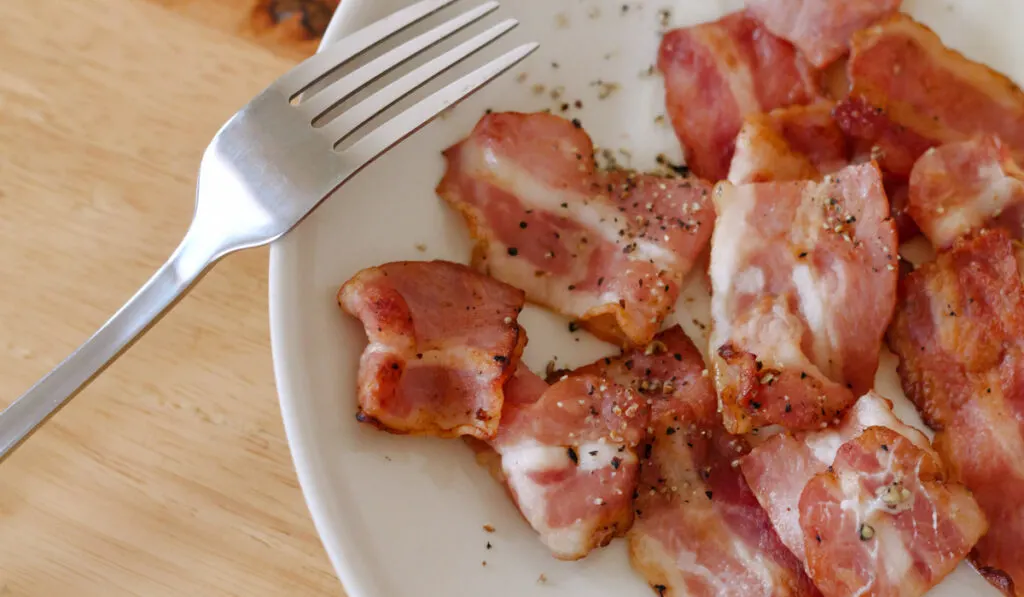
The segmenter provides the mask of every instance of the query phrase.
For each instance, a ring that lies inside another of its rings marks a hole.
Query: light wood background
[[[314,531],[295,478],[277,406],[268,340],[266,251],[254,251],[225,260],[163,322],[0,467],[0,597],[343,595]],[[202,150],[223,121],[265,85],[315,48],[315,31],[306,31],[299,18],[275,25],[265,6],[287,13],[303,2],[279,0],[254,8],[251,0],[4,0],[0,7],[0,407],[6,405],[86,338],[150,275],[176,245],[191,214],[196,170]]]

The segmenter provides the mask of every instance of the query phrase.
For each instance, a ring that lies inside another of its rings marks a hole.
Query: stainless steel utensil
[[[79,348],[0,414],[0,461],[102,371],[177,302],[212,265],[228,253],[269,243],[288,232],[333,192],[379,156],[447,109],[513,66],[535,50],[535,43],[521,45],[453,82],[359,137],[359,128],[409,94],[517,26],[513,19],[502,21],[377,90],[329,121],[332,110],[395,68],[492,12],[499,6],[497,1],[487,2],[401,44],[332,83],[318,86],[336,69],[456,0],[423,0],[355,33],[301,63],[269,86],[228,121],[214,137],[201,161],[194,218],[180,245],[151,279],[109,320]]]

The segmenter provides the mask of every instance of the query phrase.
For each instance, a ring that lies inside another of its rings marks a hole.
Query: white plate
[[[583,110],[571,110],[600,146],[630,150],[634,166],[649,167],[657,153],[680,154],[673,135],[653,121],[664,109],[660,79],[640,75],[653,62],[659,37],[659,8],[670,7],[673,26],[709,20],[739,7],[740,1],[690,0],[625,0],[629,12],[622,13],[623,0],[508,0],[494,19],[515,15],[523,23],[499,48],[532,39],[543,43],[540,50],[519,67],[405,142],[364,172],[271,250],[270,313],[275,369],[285,425],[302,488],[325,547],[350,597],[524,597],[532,595],[646,597],[653,593],[629,567],[622,540],[577,563],[558,562],[549,555],[503,493],[460,442],[391,436],[356,423],[354,390],[358,358],[366,343],[360,324],[339,311],[334,298],[339,285],[360,269],[392,260],[440,258],[466,262],[470,245],[461,222],[432,192],[444,169],[440,151],[466,134],[485,109],[532,111],[582,99]],[[905,0],[905,9],[938,31],[946,43],[1024,82],[1024,5],[1017,0]],[[521,318],[530,333],[526,361],[537,370],[556,354],[563,365],[580,364],[612,350],[590,338],[576,344],[562,319],[531,308]],[[409,0],[343,0],[324,43],[356,30],[404,5]],[[964,564],[932,596],[999,595]],[[883,358],[879,389],[892,398],[899,396],[892,357]],[[621,89],[599,102],[597,79],[620,84]],[[692,335],[700,332],[691,319],[707,315],[682,312],[681,321]],[[492,48],[468,63],[467,68],[498,54]],[[563,100],[553,101],[549,95],[552,86],[564,87]],[[920,425],[912,409],[903,401],[900,413]],[[485,523],[497,528],[493,535],[482,530]],[[544,94],[534,93],[534,84],[544,85]]]

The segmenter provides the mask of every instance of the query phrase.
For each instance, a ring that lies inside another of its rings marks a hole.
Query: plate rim
[[[287,444],[303,498],[322,547],[330,562],[344,592],[349,597],[366,597],[371,594],[355,565],[355,561],[340,549],[343,544],[334,526],[328,523],[327,506],[317,471],[310,455],[312,449],[307,440],[309,436],[300,431],[300,419],[294,394],[296,368],[289,363],[295,359],[293,351],[287,348],[283,326],[285,315],[293,306],[287,293],[282,292],[297,275],[297,269],[290,266],[300,252],[297,235],[287,234],[269,246],[268,313],[272,364],[276,389]],[[358,8],[373,0],[343,0],[335,10],[317,48],[318,53],[329,45],[340,40],[346,31],[357,26]],[[328,546],[340,546],[336,550]]]

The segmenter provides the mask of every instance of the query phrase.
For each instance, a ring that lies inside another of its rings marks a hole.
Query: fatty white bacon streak
[[[928,150],[915,164],[910,176],[908,212],[926,236],[936,248],[949,248],[959,238],[986,228],[1004,228],[1016,239],[1024,238],[1024,174],[998,136],[987,135],[965,141],[950,143]]]
[[[734,184],[780,181],[817,180],[848,165],[851,160],[851,150],[845,137],[832,118],[831,113],[835,106],[834,102],[823,100],[811,104],[779,108],[770,112],[751,115],[746,118],[736,140],[736,148],[730,166],[728,181]]]
[[[725,426],[730,433],[746,433],[757,427],[779,423],[789,429],[817,429],[838,419],[845,410],[873,384],[882,338],[892,314],[897,276],[896,236],[880,173],[874,162],[842,169],[819,183],[807,181],[734,185],[720,182],[713,195],[719,216],[712,242],[710,273],[712,285],[712,330],[709,349]]]
[[[476,244],[472,263],[478,269],[526,291],[527,298],[577,321],[596,335],[613,342],[637,346],[647,345],[674,306],[682,283],[710,238],[714,218],[708,183],[692,178],[669,178],[618,171],[597,171],[592,141],[578,124],[549,114],[492,113],[482,118],[469,136],[446,151],[447,170],[436,192],[465,218]]]
[[[465,266],[445,261],[389,263],[361,270],[341,287],[337,296],[342,309],[360,320],[370,341],[360,360],[358,379],[359,420],[394,433],[454,437],[465,435],[488,440],[496,434],[504,400],[504,384],[515,370],[527,337],[516,321],[526,299],[521,291],[485,276]]]
[[[625,533],[633,522],[632,501],[637,482],[638,462],[636,451],[648,422],[649,412],[632,390],[596,375],[584,374],[571,375],[548,387],[532,374],[521,370],[516,377],[526,377],[509,386],[510,392],[541,393],[523,396],[510,394],[503,413],[498,435],[489,445],[500,455],[502,476],[519,510],[556,558],[567,560],[578,559]]]

